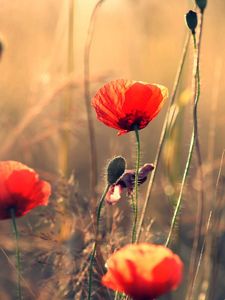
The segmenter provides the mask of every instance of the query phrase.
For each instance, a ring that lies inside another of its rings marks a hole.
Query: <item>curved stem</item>
[[[96,195],[95,189],[97,184],[97,155],[96,144],[95,131],[94,127],[92,114],[90,102],[91,97],[90,94],[90,52],[92,43],[95,24],[97,13],[100,7],[104,0],[98,1],[93,10],[90,21],[87,34],[84,53],[84,92],[86,111],[87,115],[88,129],[90,149],[90,162],[91,166],[90,171],[90,176],[91,194],[94,200]]]
[[[189,150],[187,159],[184,172],[182,179],[181,186],[178,198],[174,212],[172,219],[170,228],[169,233],[167,239],[165,243],[165,246],[169,246],[169,244],[171,241],[172,235],[180,209],[182,201],[182,197],[185,184],[186,180],[189,170],[191,163],[194,145],[195,141],[194,131],[193,129],[189,148]]]
[[[21,270],[21,262],[20,258],[19,241],[19,234],[17,228],[15,214],[15,210],[13,209],[11,209],[11,216],[12,220],[13,232],[15,237],[16,249],[16,259],[17,277],[17,298],[20,300],[22,300],[21,281],[21,274],[20,276]]]
[[[108,183],[101,197],[97,211],[97,215],[96,230],[96,235],[94,244],[90,260],[89,277],[88,294],[88,300],[92,299],[91,298],[92,286],[93,265],[96,252],[97,244],[98,240],[99,228],[101,213],[101,209],[102,209],[105,197],[109,189],[110,185]]]
[[[153,170],[150,177],[149,181],[146,195],[142,211],[140,218],[139,225],[137,231],[137,236],[136,240],[139,241],[141,233],[141,231],[143,223],[147,210],[147,206],[148,206],[152,190],[155,177],[162,150],[165,141],[167,130],[169,125],[170,117],[170,110],[175,100],[178,88],[180,82],[185,60],[187,55],[188,47],[190,39],[190,34],[188,34],[185,40],[181,57],[177,72],[175,79],[173,88],[169,104],[164,122],[162,129],[160,138],[155,158],[154,163],[155,168]]]
[[[197,251],[200,241],[203,221],[204,211],[204,190],[203,183],[204,177],[202,167],[202,158],[200,149],[200,145],[198,129],[198,103],[200,95],[200,49],[202,37],[203,19],[203,14],[201,14],[200,21],[199,40],[197,45],[195,34],[193,37],[194,47],[196,54],[196,71],[195,75],[196,87],[196,92],[197,96],[194,103],[193,116],[194,126],[195,142],[195,146],[197,157],[198,167],[200,179],[200,194],[197,205],[196,222],[195,228],[194,239],[191,256],[189,272],[189,277],[191,282],[188,291],[186,299],[190,299],[193,289],[195,280],[197,276],[198,268],[195,274],[194,273],[195,266],[197,265]]]
[[[140,164],[140,141],[139,132],[138,128],[135,128],[136,144],[136,162],[135,177],[134,192],[134,196],[132,196],[132,200],[134,213],[134,220],[132,234],[132,243],[135,243],[136,241],[137,220],[138,218],[138,179]]]
[[[168,246],[171,241],[172,235],[180,209],[182,201],[182,198],[184,187],[191,163],[194,146],[196,146],[197,155],[199,166],[202,173],[202,162],[200,150],[200,146],[198,136],[197,108],[200,96],[200,83],[199,62],[199,58],[201,41],[202,29],[202,18],[201,16],[200,32],[199,41],[196,56],[196,61],[194,73],[194,95],[193,118],[193,129],[190,143],[189,148],[188,157],[186,163],[184,172],[181,185],[180,191],[175,209],[172,220],[168,236],[165,245]],[[200,222],[198,226],[198,231],[201,230],[202,216],[200,214]],[[202,188],[202,193],[200,207],[201,205],[203,209],[203,199],[204,197]],[[194,44],[196,50],[196,38],[194,33],[193,35]],[[203,176],[201,173],[202,179],[203,181]]]
[[[220,225],[223,218],[223,209],[220,209],[223,207],[223,203],[225,192],[224,178],[223,173],[223,169],[225,157],[225,151],[224,149],[221,158],[219,170],[216,182],[216,186],[213,199],[215,202],[214,208],[211,211],[210,233],[207,236],[207,229],[205,234],[206,242],[206,247],[205,251],[206,257],[212,258],[211,267],[207,269],[210,270],[208,279],[209,285],[207,292],[207,299],[215,299],[215,288],[219,273],[218,271],[220,259],[222,254],[220,249],[219,244]]]

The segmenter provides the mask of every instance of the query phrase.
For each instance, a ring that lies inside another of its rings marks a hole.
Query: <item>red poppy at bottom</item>
[[[138,129],[142,129],[146,127],[151,120],[158,114],[165,100],[168,96],[168,91],[166,87],[156,84],[151,84],[139,81],[120,79],[118,79],[105,84],[102,88],[100,88],[92,100],[92,104],[95,109],[98,119],[106,125],[119,130],[119,135]]]
[[[0,164],[0,220],[11,218],[11,212],[13,208],[16,217],[20,217],[26,214],[31,210],[36,207],[40,205],[47,205],[48,201],[51,191],[51,187],[49,183],[45,181],[39,179],[39,175],[32,169],[25,165],[19,162],[13,161],[1,161]]]
[[[183,264],[179,257],[176,255],[169,249],[163,246],[145,243],[139,244],[131,244],[124,247],[117,251],[108,259],[106,264],[108,269],[107,273],[102,277],[102,284],[109,288],[126,294],[136,300],[152,300],[168,292],[177,288],[182,279]]]

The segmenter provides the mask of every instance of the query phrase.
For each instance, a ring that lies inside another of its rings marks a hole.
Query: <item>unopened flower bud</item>
[[[195,12],[191,10],[186,14],[185,19],[186,19],[186,23],[189,29],[191,30],[192,34],[195,34],[195,30],[197,26],[198,21],[196,12]]]
[[[202,13],[203,13],[205,8],[206,8],[207,2],[207,0],[195,0],[196,4],[199,8],[201,12]]]
[[[112,185],[113,184],[119,179],[124,172],[126,167],[126,162],[124,158],[120,156],[113,158],[109,163],[107,167],[107,178],[108,184]]]

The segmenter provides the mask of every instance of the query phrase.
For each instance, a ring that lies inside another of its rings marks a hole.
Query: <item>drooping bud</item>
[[[112,184],[116,183],[116,182],[121,176],[124,172],[126,167],[126,162],[124,158],[120,156],[113,158],[109,163],[107,167],[107,178],[108,184],[112,185]]]
[[[195,34],[195,30],[197,26],[198,21],[196,12],[195,12],[191,10],[185,15],[186,23],[187,25],[190,30],[191,30],[192,34]]]
[[[203,13],[207,5],[207,0],[195,0],[196,4],[199,8],[201,12],[202,13]]]

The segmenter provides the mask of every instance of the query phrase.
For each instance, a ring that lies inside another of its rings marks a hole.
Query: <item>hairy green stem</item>
[[[137,241],[136,231],[137,229],[138,209],[138,180],[140,164],[140,157],[141,153],[140,148],[140,142],[139,131],[137,127],[135,128],[136,146],[136,159],[135,174],[134,193],[131,198],[134,217],[133,225],[132,230],[132,243],[136,243]],[[115,294],[114,300],[116,300],[120,299],[121,295],[123,297],[121,293],[117,292]],[[125,296],[125,299],[127,300],[129,296]]]
[[[186,180],[190,167],[192,158],[193,150],[195,142],[194,129],[192,132],[191,140],[190,142],[188,155],[186,163],[185,168],[182,179],[181,186],[179,194],[176,205],[172,219],[170,228],[169,233],[167,239],[165,243],[165,246],[169,246],[169,244],[171,241],[172,235],[176,222],[178,215],[180,211],[182,201],[182,197],[185,184]]]
[[[193,36],[194,49],[196,53],[195,61],[196,61],[195,83],[196,89],[196,95],[199,95],[195,99],[193,113],[194,128],[195,142],[195,146],[197,157],[198,167],[200,179],[200,194],[197,203],[196,224],[195,228],[194,239],[191,256],[189,272],[190,284],[187,295],[186,299],[190,299],[193,291],[194,284],[197,274],[194,274],[194,270],[197,263],[197,251],[200,241],[203,221],[204,211],[204,194],[203,181],[204,179],[202,167],[202,159],[201,155],[199,138],[198,127],[198,103],[200,95],[200,49],[202,36],[203,20],[203,14],[201,14],[200,21],[199,39],[197,45],[195,33]],[[195,271],[198,272],[198,269]]]
[[[132,200],[134,213],[134,218],[132,234],[132,243],[135,243],[136,241],[137,220],[138,218],[138,179],[140,164],[140,141],[139,132],[138,128],[135,128],[136,146],[136,162],[135,177],[134,192],[134,196],[132,196]]]
[[[92,299],[91,298],[92,288],[92,281],[93,269],[93,265],[95,257],[97,247],[99,230],[99,226],[100,222],[101,212],[104,202],[104,200],[109,189],[110,185],[108,183],[101,197],[97,211],[96,233],[95,240],[91,256],[90,260],[89,277],[88,294],[88,300]]]
[[[162,151],[163,147],[166,137],[167,130],[170,122],[170,117],[171,107],[173,104],[175,100],[177,93],[178,87],[180,82],[183,69],[188,50],[188,47],[190,39],[190,34],[188,34],[185,40],[181,57],[174,83],[173,88],[171,95],[169,104],[164,122],[162,129],[160,138],[155,158],[154,163],[154,168],[151,174],[148,185],[145,199],[143,207],[141,214],[139,223],[137,231],[136,241],[139,241],[141,233],[142,227],[147,210],[152,190],[155,177]]]
[[[194,44],[195,49],[197,47],[196,60],[194,74],[194,94],[193,117],[193,129],[190,142],[188,155],[182,180],[180,191],[177,202],[174,212],[169,232],[165,245],[168,246],[171,241],[172,235],[176,222],[178,216],[180,211],[182,200],[183,192],[185,184],[187,178],[191,163],[194,146],[196,146],[196,150],[197,154],[198,162],[201,174],[201,183],[203,182],[202,165],[202,161],[201,157],[199,140],[198,135],[197,109],[200,96],[200,81],[199,64],[200,46],[201,44],[202,26],[203,23],[201,19],[199,40],[198,47],[196,46],[196,39],[195,34],[193,34]],[[201,201],[199,207],[203,207],[203,200],[204,196],[203,191],[203,187],[201,193]],[[200,221],[198,225],[198,231],[201,230],[201,225],[203,216],[200,215]],[[199,214],[202,214],[202,209],[198,209]]]
[[[132,207],[133,217],[134,215],[133,219],[132,232],[132,243],[134,243],[136,239],[136,228],[137,218],[137,214],[136,214],[137,212],[136,203],[134,195],[131,195],[131,201]]]
[[[10,210],[11,214],[13,230],[15,238],[16,248],[16,259],[17,277],[17,296],[18,300],[22,300],[23,298],[22,299],[21,282],[21,261],[20,257],[19,242],[19,234],[17,228],[15,214],[15,210],[13,209]]]

